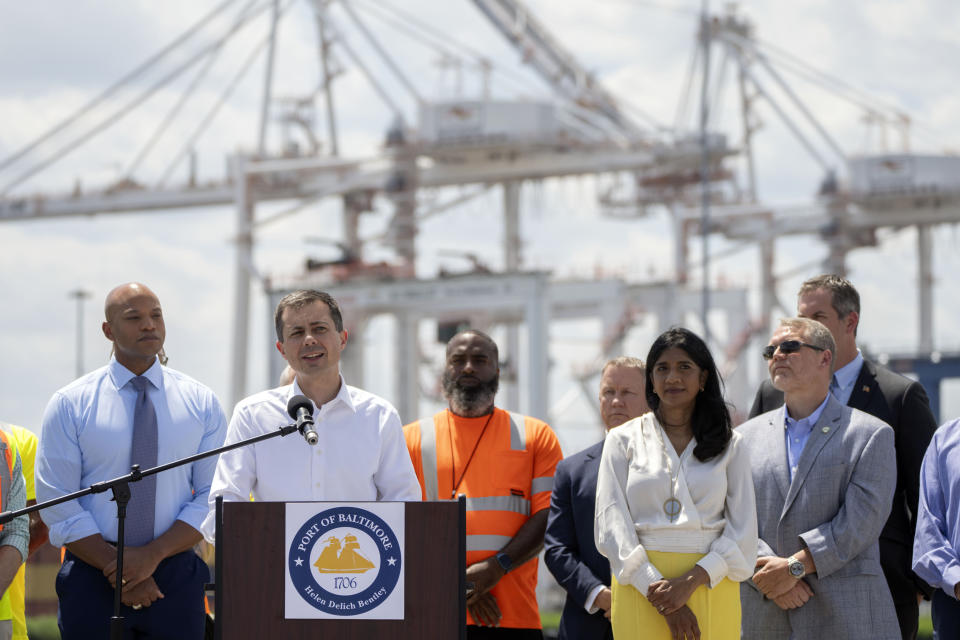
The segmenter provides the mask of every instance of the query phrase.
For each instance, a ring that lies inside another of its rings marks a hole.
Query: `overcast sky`
[[[83,315],[84,367],[89,370],[105,362],[109,348],[99,329],[104,294],[116,283],[140,279],[156,290],[165,308],[170,364],[209,384],[227,403],[232,323],[234,213],[226,208],[1,224],[0,229],[0,293],[7,309],[0,319],[0,418],[37,429],[48,397],[75,375],[75,304],[67,293],[80,287],[92,293]],[[938,153],[960,149],[960,69],[956,64],[960,6],[949,0],[845,2],[758,0],[738,3],[761,39],[909,114],[915,123],[912,149]],[[50,3],[7,3],[0,26],[0,162],[61,121],[171,41],[220,3],[209,0],[62,1]],[[565,46],[614,93],[665,125],[672,126],[693,46],[697,3],[602,0],[558,2],[532,0],[527,4]],[[670,222],[661,210],[631,221],[601,216],[594,180],[583,178],[525,186],[523,193],[524,266],[549,269],[561,277],[591,277],[601,268],[637,281],[671,276]],[[78,123],[82,125],[0,172],[0,192],[39,160],[63,158],[10,192],[17,196],[99,189],[121,178],[202,65],[197,65],[124,117],[122,107],[164,77],[164,70],[137,79]],[[401,7],[455,42],[481,52],[494,63],[493,96],[505,99],[547,99],[549,92],[469,1],[356,1],[356,9],[425,99],[477,98],[481,84],[474,64],[465,62],[458,87],[454,70],[440,68],[438,51],[406,37],[376,6]],[[914,233],[882,232],[878,246],[853,252],[848,273],[864,297],[860,341],[876,350],[906,351],[916,345]],[[225,45],[192,98],[132,175],[138,182],[154,186],[268,31],[264,13]],[[495,191],[423,224],[419,274],[432,277],[438,267],[464,268],[463,260],[442,255],[449,250],[473,251],[495,267],[502,264],[499,192]],[[812,205],[822,174],[769,108],[760,104],[756,151],[761,199],[779,205]],[[263,77],[262,54],[223,104],[209,129],[194,143],[201,181],[223,179],[229,153],[255,148]],[[342,155],[376,155],[392,117],[347,55],[335,53],[335,88]],[[258,235],[255,266],[263,274],[295,274],[306,256],[331,257],[329,248],[303,243],[304,236],[340,237],[338,207],[325,204],[266,227]],[[318,84],[316,33],[309,2],[294,0],[280,24],[275,96],[309,96]],[[960,350],[960,297],[954,276],[960,269],[956,228],[935,231],[935,336],[938,349]],[[877,137],[868,138],[861,111],[784,71],[786,79],[849,155],[880,151]],[[597,357],[600,335],[587,324],[554,328],[553,404],[570,389],[570,374]],[[415,125],[413,99],[374,56],[340,6],[332,8],[338,36],[357,50]],[[264,320],[270,314],[259,292],[254,294],[249,391],[267,386],[265,358],[273,343]],[[757,253],[749,247],[713,264],[714,278],[756,292]],[[776,272],[784,274],[825,257],[825,247],[807,238],[789,238],[777,245]],[[164,69],[169,70],[224,30],[245,3],[237,0]],[[564,430],[589,429],[592,415],[583,403],[551,418]],[[789,304],[800,281],[818,270],[808,266],[781,280],[780,297]],[[375,352],[386,349],[385,327],[374,323],[360,339]],[[733,145],[737,143],[736,113],[728,106],[717,120]],[[389,219],[387,205],[364,220],[364,233],[379,233]],[[631,335],[626,348],[643,356],[653,333],[642,328]],[[390,372],[378,371],[366,384],[389,399],[392,393]],[[69,154],[61,147],[94,126],[105,130]],[[181,183],[188,172],[183,162],[173,168],[169,184]],[[960,412],[960,403],[949,399],[943,419]],[[317,134],[325,144],[325,124],[318,108]],[[274,149],[281,139],[275,127],[267,138]],[[373,246],[371,258],[389,257],[389,252]],[[899,138],[889,135],[888,150],[899,150]],[[566,447],[585,438],[563,434]]]

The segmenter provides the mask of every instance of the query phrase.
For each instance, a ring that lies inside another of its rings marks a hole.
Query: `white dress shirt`
[[[610,560],[612,572],[620,584],[631,584],[645,597],[650,584],[664,577],[647,557],[646,549],[667,552],[705,554],[697,563],[708,573],[711,588],[725,578],[741,582],[753,574],[757,549],[757,524],[754,489],[747,449],[736,430],[723,453],[703,463],[692,455],[697,442],[693,438],[679,457],[652,411],[608,432],[601,459],[597,487],[595,535],[598,550]],[[675,498],[681,503],[681,510],[672,523],[664,510],[664,502],[671,497],[671,472],[676,481]],[[664,459],[664,449],[670,461],[669,471]]]
[[[584,605],[584,609],[591,614],[595,613],[600,610],[596,603],[596,599],[603,590],[610,587],[603,584],[599,584],[590,592]]]
[[[257,501],[420,501],[421,491],[404,439],[401,422],[395,408],[383,399],[366,391],[346,385],[341,375],[338,395],[319,409],[314,404],[313,417],[319,440],[315,446],[308,445],[299,433],[271,439],[223,453],[219,459],[210,492],[210,505],[221,494],[225,501],[247,501],[250,495]],[[292,421],[286,410],[289,398],[302,393],[296,380],[293,384],[257,393],[238,403],[227,430],[226,445],[276,430]],[[203,529],[210,540],[214,534],[212,510]]]

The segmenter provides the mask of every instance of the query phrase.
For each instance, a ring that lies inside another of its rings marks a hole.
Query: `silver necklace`
[[[676,497],[676,489],[683,464],[682,456],[675,477],[673,474],[672,464],[668,453],[663,435],[662,427],[656,424],[657,433],[661,448],[663,459],[670,478],[670,497],[664,501],[662,507],[664,512],[668,517],[672,524],[682,511],[682,504]]]

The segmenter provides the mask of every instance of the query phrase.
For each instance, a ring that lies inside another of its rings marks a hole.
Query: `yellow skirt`
[[[702,640],[736,640],[740,639],[741,613],[739,584],[725,578],[717,587],[700,586],[694,591],[687,604],[696,617],[701,633]],[[665,618],[650,604],[646,597],[630,585],[620,585],[614,577],[612,581],[612,600],[611,619],[615,640],[641,639],[646,640],[671,639],[671,634]],[[691,569],[704,554],[675,553],[647,551],[650,561],[665,578],[679,577]]]

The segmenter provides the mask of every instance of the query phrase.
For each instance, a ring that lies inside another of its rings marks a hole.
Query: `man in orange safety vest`
[[[462,494],[466,496],[467,640],[490,638],[542,639],[540,616],[535,594],[538,564],[536,557],[542,547],[556,465],[563,457],[556,435],[546,423],[493,406],[499,380],[498,349],[494,341],[481,331],[469,330],[456,335],[448,342],[442,384],[449,406],[444,411],[405,426],[404,433],[425,500],[451,499]]]

